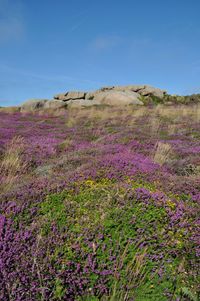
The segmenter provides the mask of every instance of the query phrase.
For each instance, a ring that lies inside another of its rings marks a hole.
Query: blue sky
[[[51,98],[54,94],[70,90],[92,90],[104,85],[147,84],[166,89],[169,93],[186,94],[200,92],[200,0],[126,0],[122,1],[112,0],[0,0],[0,105],[16,105],[30,98]]]

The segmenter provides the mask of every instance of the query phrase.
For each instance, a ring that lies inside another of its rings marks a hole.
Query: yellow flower
[[[175,209],[176,205],[175,203],[170,200],[166,200],[168,201],[166,202],[169,208],[170,207],[171,209]]]
[[[92,180],[87,180],[86,179],[85,184],[89,186],[94,186],[95,182]]]
[[[179,240],[176,240],[176,243],[178,248],[182,248],[183,244],[183,242]]]

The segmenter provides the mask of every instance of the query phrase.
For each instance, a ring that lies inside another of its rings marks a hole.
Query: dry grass
[[[82,109],[72,108],[68,110],[68,116],[66,122],[67,127],[72,127],[79,124],[81,122],[85,123],[89,121],[90,125],[95,124],[99,122],[109,121],[110,124],[117,124],[119,119],[121,120],[125,119],[124,120],[127,126],[127,117],[131,117],[128,122],[131,123],[128,125],[134,125],[136,120],[141,117],[147,114],[148,109],[143,107],[135,107],[131,106],[119,107],[121,106],[115,107],[110,107],[108,106],[104,107],[93,107]]]
[[[125,290],[122,288],[124,287],[116,275],[116,280],[108,297],[104,297],[100,300],[103,301],[126,301],[130,300],[135,289],[139,286],[145,281],[145,277],[147,276],[146,271],[146,260],[147,248],[145,248],[140,252],[136,252],[133,257],[133,258],[127,266],[126,269],[127,281]],[[120,257],[119,260],[116,270],[119,271],[123,268],[125,259],[127,253],[128,247],[128,243],[124,251]]]
[[[39,116],[43,116],[45,115],[53,117],[56,117],[66,115],[67,110],[64,108],[59,108],[55,109],[50,108],[46,109],[39,109],[39,110],[32,113],[33,114],[38,114]],[[25,113],[26,115],[26,112]]]
[[[172,150],[172,148],[170,144],[161,142],[158,142],[156,146],[156,149],[153,159],[154,162],[157,163],[162,166],[165,163],[169,160]]]
[[[20,174],[24,171],[26,167],[26,163],[24,161],[23,163],[22,155],[24,148],[24,139],[21,137],[14,137],[7,146],[4,156],[1,162],[0,163],[0,170],[1,182],[0,186],[1,192],[8,191],[14,183],[18,178]]]
[[[167,128],[167,131],[169,135],[173,135],[178,133],[179,131],[179,125],[177,124],[169,124]]]
[[[18,107],[12,106],[10,107],[0,107],[0,112],[8,113],[12,113],[10,114],[15,113],[20,111],[20,108]]]
[[[160,118],[159,117],[159,116],[154,115],[151,117],[150,118],[148,122],[148,127],[149,131],[152,136],[159,136],[160,130],[161,130],[162,122]]]
[[[198,106],[195,106],[194,111],[194,121],[199,122],[200,122],[200,105],[196,105]]]
[[[69,138],[66,139],[61,143],[58,145],[58,148],[61,150],[65,150],[70,147],[73,143],[73,140],[71,139],[67,139]]]
[[[192,118],[197,121],[200,121],[200,105],[186,106],[187,105],[172,106],[170,107],[162,105],[158,105],[154,110],[156,113],[162,117],[165,117],[170,118],[173,120],[179,121],[182,120],[187,117]]]

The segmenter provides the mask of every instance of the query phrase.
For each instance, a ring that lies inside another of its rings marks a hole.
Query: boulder
[[[144,96],[154,96],[162,99],[166,93],[167,92],[158,88],[155,88],[150,86],[146,86],[141,90],[140,89],[139,93]]]
[[[96,91],[102,92],[109,91],[115,89],[115,86],[107,86],[103,87]]]
[[[93,91],[86,93],[87,92],[70,91],[65,93],[59,94],[54,96],[55,99],[60,100],[67,101],[67,102],[71,100],[82,99],[90,100],[98,98],[102,99],[102,96],[106,96],[105,95],[101,93],[108,93],[119,92],[130,93],[128,92],[136,93],[143,96],[155,96],[162,99],[165,95],[166,91],[147,85],[128,85],[124,86],[106,86],[99,89],[95,91]],[[123,100],[125,96],[124,94],[120,94],[121,100],[123,97]],[[136,95],[132,94],[132,98],[134,95],[134,99],[138,98],[138,95]],[[126,96],[131,97],[131,95],[126,94]],[[113,97],[113,93],[111,96]]]
[[[86,100],[91,100],[95,98],[95,97],[101,93],[103,92],[100,90],[95,90],[97,91],[92,91],[87,93],[85,97]]]
[[[96,91],[87,93],[85,98],[88,99],[92,99],[98,94],[104,92],[111,92],[115,91],[124,92],[135,92],[143,96],[155,96],[159,98],[163,98],[166,93],[167,92],[158,88],[155,88],[151,86],[147,85],[127,85],[125,86],[112,86],[104,87]]]
[[[68,92],[67,95],[68,99],[75,99],[73,100],[78,99],[84,99],[86,94],[86,92],[82,92],[72,91],[70,92]]]
[[[44,108],[45,103],[49,101],[46,99],[31,99],[29,100],[28,100],[21,105],[21,111],[33,111],[38,110]]]
[[[142,101],[140,99],[140,94],[136,93],[137,92],[125,91],[127,92],[119,91],[114,91],[112,90],[108,92],[102,92],[98,93],[94,96],[94,100],[101,104],[110,105],[143,105]]]
[[[119,91],[131,91],[140,93],[139,91],[145,88],[145,85],[128,85],[124,86],[116,86],[115,85],[114,90]]]
[[[167,92],[158,88],[155,88],[151,86],[147,85],[129,85],[127,86],[115,86],[113,89],[113,90],[118,91],[131,91],[139,93],[140,95],[147,96],[155,96],[159,98],[163,98],[166,93]]]
[[[101,103],[96,100],[84,99],[77,99],[75,100],[70,100],[67,102],[68,106],[68,107],[73,108],[83,107],[87,107],[95,105],[100,105]]]
[[[72,99],[84,99],[86,94],[86,92],[72,91],[68,91],[70,92],[55,95],[54,98],[55,99],[66,101],[68,101]]]
[[[65,108],[67,107],[67,103],[61,100],[51,100],[47,102],[46,102],[44,106],[44,109],[56,109]]]
[[[85,97],[86,100],[90,100],[94,99],[94,97],[96,93],[95,91],[91,92],[88,92]]]
[[[56,94],[54,97],[54,99],[59,100],[65,100],[65,95],[66,97],[67,93],[59,93],[61,94]],[[67,100],[67,97],[66,98]]]

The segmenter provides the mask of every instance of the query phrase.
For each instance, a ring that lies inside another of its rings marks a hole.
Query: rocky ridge
[[[54,99],[50,100],[42,99],[32,99],[27,101],[21,105],[21,111],[33,111],[41,109],[56,109],[70,107],[86,107],[96,105],[107,105],[111,106],[124,105],[144,105],[144,102],[147,97],[155,97],[161,100],[166,95],[166,91],[147,85],[130,85],[126,86],[114,86],[104,87],[97,90],[91,92],[75,91],[69,91],[55,95]]]
[[[71,108],[81,108],[95,106],[122,106],[133,105],[138,106],[156,104],[163,104],[167,105],[180,104],[187,104],[200,103],[200,94],[195,94],[187,96],[170,95],[164,90],[147,85],[128,85],[124,86],[111,86],[103,87],[97,90],[88,92],[84,91],[67,91],[63,93],[56,94],[51,100],[45,99],[32,99],[28,100],[19,106],[12,109],[13,110],[24,112],[28,111],[49,110],[53,110]]]

